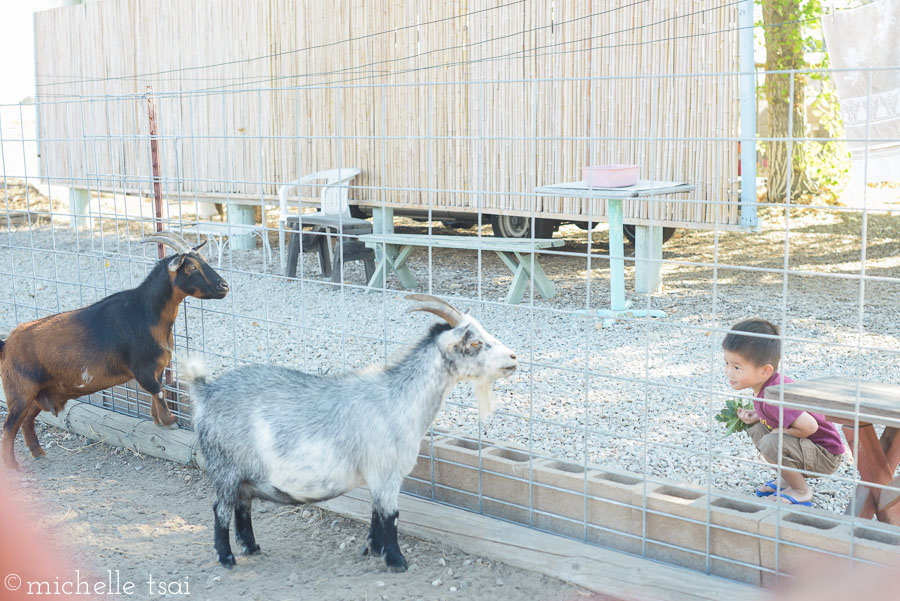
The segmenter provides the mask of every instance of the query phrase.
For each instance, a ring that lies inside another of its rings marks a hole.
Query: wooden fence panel
[[[279,182],[338,165],[362,168],[352,196],[360,201],[427,207],[605,219],[605,202],[531,196],[535,186],[579,178],[582,165],[630,161],[642,165],[642,177],[693,182],[698,191],[677,201],[625,201],[626,217],[708,225],[738,223],[737,142],[738,116],[736,7],[711,0],[683,0],[615,6],[590,0],[565,0],[513,3],[479,0],[449,2],[268,0],[109,0],[39,13],[36,19],[42,177],[83,187],[147,192],[149,176],[144,92],[150,84],[158,98],[164,189],[168,197],[231,195],[272,199]]]

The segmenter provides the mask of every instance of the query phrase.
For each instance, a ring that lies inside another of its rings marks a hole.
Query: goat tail
[[[193,385],[204,385],[208,374],[208,370],[202,358],[195,355],[184,358],[180,363],[179,373],[181,377],[188,381]]]
[[[2,359],[4,347],[5,347],[5,342],[4,340],[0,340],[0,359]]]
[[[203,359],[199,356],[194,355],[182,357],[179,361],[179,377],[187,381],[189,385],[191,396],[191,406],[195,425],[202,421],[206,402],[206,379],[208,374],[208,370]]]

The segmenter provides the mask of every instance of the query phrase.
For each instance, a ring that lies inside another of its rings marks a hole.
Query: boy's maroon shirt
[[[807,411],[818,423],[818,430],[808,437],[811,441],[827,450],[833,454],[839,455],[845,452],[843,441],[835,425],[825,419],[824,415]],[[770,403],[754,400],[754,408],[762,423],[770,429],[779,428],[779,414],[780,410],[778,406]],[[786,384],[793,382],[791,378],[775,373],[763,386],[757,395],[760,400],[764,398],[766,388],[773,385]],[[799,409],[783,407],[783,428],[790,428],[793,423],[804,411]]]

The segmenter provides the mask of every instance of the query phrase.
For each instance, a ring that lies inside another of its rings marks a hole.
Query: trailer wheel
[[[636,232],[634,224],[623,224],[623,234],[628,239],[631,244],[634,244],[636,239]],[[670,227],[663,227],[663,231],[662,242],[665,243],[674,235],[676,228]]]
[[[451,229],[469,229],[475,226],[476,222],[471,221],[457,220],[441,220],[441,222],[446,228]]]
[[[505,215],[491,215],[491,221],[492,227],[495,236],[507,238],[532,238],[531,228],[532,219],[529,217]],[[558,221],[550,219],[536,218],[534,221],[535,227],[534,238],[552,238],[553,233],[558,226]]]

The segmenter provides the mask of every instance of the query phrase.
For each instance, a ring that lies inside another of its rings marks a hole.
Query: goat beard
[[[491,415],[495,409],[495,403],[491,391],[492,380],[487,378],[481,378],[472,380],[473,392],[475,397],[478,402],[480,418],[485,419]]]

